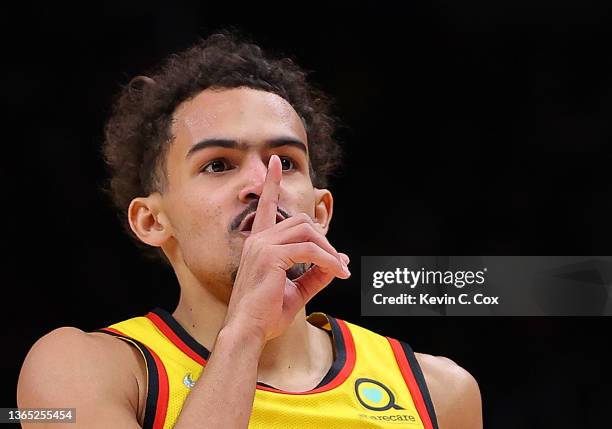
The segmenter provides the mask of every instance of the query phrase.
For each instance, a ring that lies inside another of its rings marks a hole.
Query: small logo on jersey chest
[[[190,389],[194,387],[196,383],[196,382],[192,380],[191,375],[191,373],[187,373],[184,377],[183,379],[183,383],[186,387]]]
[[[371,412],[360,411],[358,415],[362,419],[372,422],[380,423],[385,427],[389,424],[402,424],[417,425],[421,423],[417,414],[410,410],[407,410],[396,403],[396,398],[392,390],[380,381],[368,378],[358,378],[355,382],[355,390],[356,398],[362,406]]]
[[[356,396],[362,406],[373,411],[385,411],[390,409],[403,410],[404,408],[396,404],[394,395],[389,388],[379,381],[367,378],[360,378],[355,381],[355,390]]]

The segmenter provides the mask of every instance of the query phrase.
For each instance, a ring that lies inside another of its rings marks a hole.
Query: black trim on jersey
[[[169,312],[159,307],[157,307],[150,312],[154,313],[162,319],[174,332],[181,340],[202,358],[207,361],[210,355],[210,351],[191,336],[178,322]]]
[[[343,334],[337,322],[334,318],[328,316],[327,318],[331,326],[335,353],[335,358],[328,372],[315,388],[316,389],[324,386],[333,380],[343,368],[346,362],[346,349]],[[161,318],[183,342],[204,359],[208,360],[210,355],[210,351],[191,336],[178,322],[171,313],[159,307],[157,307],[150,311]],[[258,385],[275,389],[277,388],[258,381]]]
[[[127,339],[135,342],[131,345],[137,345],[143,354],[146,360],[148,377],[148,384],[145,411],[143,422],[143,429],[152,429],[155,420],[159,389],[158,370],[156,363],[152,355],[144,344],[130,337],[102,329],[99,329],[92,332],[101,332],[113,336]]]
[[[434,429],[439,429],[434,407],[426,383],[423,373],[412,349],[408,344],[402,341],[399,341],[409,364],[411,368],[426,406],[430,418]]]
[[[332,330],[333,341],[335,346],[334,348],[336,356],[329,370],[322,380],[315,388],[316,389],[324,386],[332,381],[344,367],[346,362],[346,348],[343,334],[337,322],[334,318],[328,316],[328,317]]]
[[[346,362],[346,351],[344,339],[342,332],[340,329],[336,320],[330,317],[328,317],[332,330],[333,339],[335,346],[334,348],[336,357],[327,373],[317,386],[310,390],[314,390],[324,386],[332,381],[342,369]],[[280,390],[275,387],[262,382],[258,382],[258,386],[263,386],[274,389]]]

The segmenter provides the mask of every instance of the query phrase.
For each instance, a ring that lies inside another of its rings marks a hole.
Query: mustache
[[[230,232],[237,230],[240,225],[244,219],[246,217],[257,210],[259,199],[254,200],[250,201],[246,208],[232,221],[228,228]],[[281,208],[277,206],[277,211],[286,219],[292,216]]]

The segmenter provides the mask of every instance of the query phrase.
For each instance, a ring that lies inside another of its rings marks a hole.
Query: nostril
[[[249,200],[259,199],[259,196],[254,193],[250,193],[246,195],[246,199]]]

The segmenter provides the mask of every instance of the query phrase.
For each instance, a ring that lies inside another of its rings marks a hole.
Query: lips
[[[252,212],[244,218],[240,225],[239,230],[241,232],[250,232],[255,218],[256,212]],[[285,217],[279,213],[277,211],[276,216],[276,223],[278,223],[285,219]]]

